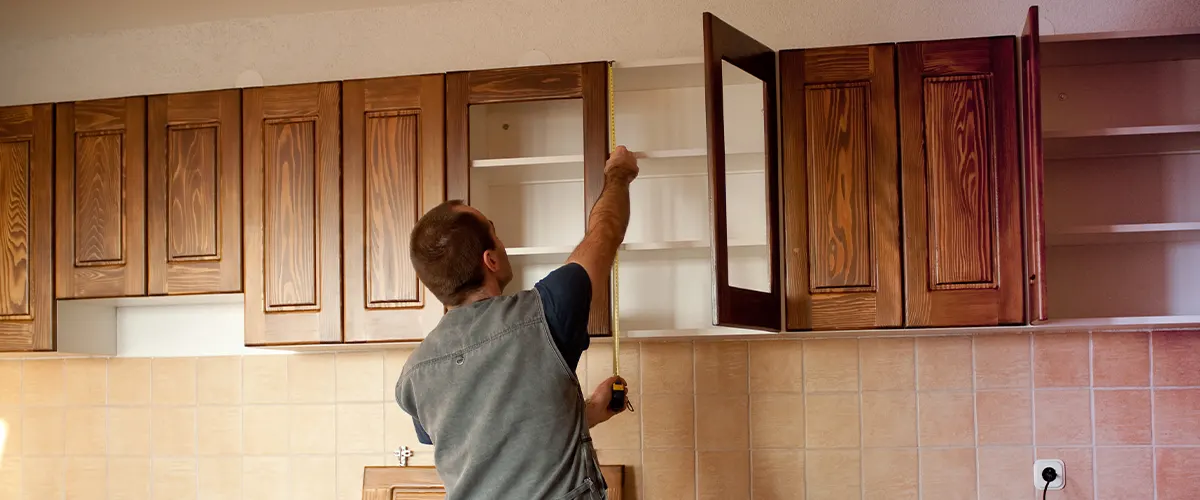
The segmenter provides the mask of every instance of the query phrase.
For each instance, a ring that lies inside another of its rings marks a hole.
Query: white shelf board
[[[1181,124],[1179,125],[1166,125],[1123,127],[1116,127],[1092,129],[1064,130],[1044,130],[1043,139],[1061,139],[1097,137],[1143,135],[1196,133],[1200,131],[1200,124]]]
[[[478,168],[542,165],[582,163],[584,160],[583,155],[574,155],[542,156],[471,160],[471,167]]]
[[[1178,27],[1162,29],[1096,32],[1060,34],[1040,36],[1040,43],[1045,44],[1086,41],[1158,37],[1181,36],[1200,34],[1200,27]]]
[[[620,92],[695,87],[705,86],[704,69],[704,59],[700,57],[681,57],[675,58],[622,62],[615,62],[613,66],[613,74],[614,92]],[[753,77],[741,72],[724,75],[729,80],[722,82],[726,85],[751,84],[759,82]]]
[[[705,249],[711,246],[708,241],[692,240],[678,241],[638,242],[623,243],[619,248],[620,251],[634,252],[679,250],[690,249]],[[568,255],[574,250],[575,246],[538,246],[536,247],[513,247],[507,248],[508,255],[513,256],[542,255]],[[759,242],[734,240],[729,243],[729,247],[764,247],[765,243]]]
[[[1132,233],[1182,232],[1187,231],[1200,231],[1200,222],[1174,222],[1172,223],[1155,223],[1073,226],[1053,235],[1111,234]]]
[[[1141,316],[1073,318],[1054,319],[1034,326],[1037,327],[1071,327],[1095,329],[1104,329],[1114,327],[1143,327],[1152,328],[1158,326],[1186,327],[1200,325],[1200,315],[1170,315],[1166,316]]]
[[[1048,243],[1052,246],[1063,246],[1114,243],[1128,243],[1182,241],[1200,238],[1200,222],[1175,222],[1171,223],[1158,223],[1073,226],[1047,234]]]

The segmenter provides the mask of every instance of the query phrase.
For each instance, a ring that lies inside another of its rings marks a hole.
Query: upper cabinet
[[[343,247],[344,340],[348,342],[419,340],[436,325],[442,315],[443,306],[419,281],[414,271],[409,253],[409,235],[422,214],[444,201],[444,77],[440,75],[419,76],[349,81],[343,83],[342,243]]]
[[[55,316],[53,254],[53,167],[53,105],[43,105],[0,108],[0,235],[4,235],[0,243],[0,351],[46,351],[55,349]]]
[[[514,275],[508,290],[529,289],[546,274],[563,263],[584,235],[590,210],[603,189],[603,169],[609,150],[608,63],[586,63],[459,72],[446,74],[446,188],[449,199],[462,199],[489,217],[508,252]],[[593,283],[593,301],[588,327],[589,336],[610,336],[610,299],[608,280]]]
[[[243,193],[245,260],[245,335],[247,345],[329,343],[342,341],[341,271],[340,149],[340,83],[321,83],[248,89],[243,93]]]
[[[144,97],[123,98],[58,104],[56,127],[56,282],[57,298],[86,298],[140,296],[146,293],[145,199],[146,101]]]
[[[238,89],[212,92],[151,96],[148,101],[146,233],[149,295],[174,295],[207,293],[238,292],[242,289],[241,189],[241,93]]]

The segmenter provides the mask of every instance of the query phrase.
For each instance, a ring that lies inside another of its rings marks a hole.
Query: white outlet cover
[[[1057,473],[1057,478],[1050,482],[1048,490],[1062,490],[1065,484],[1065,470],[1064,461],[1057,459],[1036,459],[1033,469],[1034,485],[1039,492],[1046,487],[1046,481],[1043,480],[1041,474],[1042,470],[1047,467],[1053,468]]]

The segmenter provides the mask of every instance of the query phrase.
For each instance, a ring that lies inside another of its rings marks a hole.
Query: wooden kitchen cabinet
[[[340,167],[340,83],[319,83],[246,89],[243,94],[243,228],[245,267],[245,337],[247,345],[334,343],[342,341]]]
[[[241,92],[236,89],[211,92],[151,96],[148,101],[147,220],[148,295],[172,295],[237,292],[242,291],[241,176]]]
[[[0,234],[4,235],[0,245],[0,351],[49,351],[55,349],[56,306],[54,297],[53,230],[53,208],[54,171],[53,158],[54,128],[53,105],[43,105],[0,108]]]
[[[140,296],[146,293],[145,199],[146,101],[144,97],[121,98],[58,104],[56,108],[56,298],[63,299]]]
[[[603,62],[457,72],[446,74],[446,187],[448,199],[462,199],[489,216],[508,251],[515,276],[508,290],[528,289],[565,260],[584,235],[590,210],[603,189],[603,168],[609,152],[608,64]],[[610,294],[607,280],[595,284],[588,333],[593,336],[610,336]]]
[[[417,279],[409,253],[409,236],[420,216],[444,200],[444,107],[445,77],[433,75],[347,81],[343,83],[344,108],[342,115],[343,158],[342,183],[344,336],[345,342],[390,341],[419,341],[438,323],[444,310],[443,306]]]

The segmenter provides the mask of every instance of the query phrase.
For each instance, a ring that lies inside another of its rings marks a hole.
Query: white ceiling
[[[454,1],[450,0],[0,0],[0,40],[46,38],[67,35],[104,32],[114,30],[164,26],[288,14],[297,14]]]

